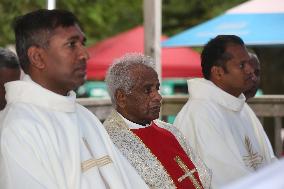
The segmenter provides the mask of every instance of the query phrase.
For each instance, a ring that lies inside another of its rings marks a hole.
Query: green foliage
[[[12,44],[14,40],[14,36],[12,28],[12,23],[15,17],[33,10],[40,8],[44,8],[45,4],[45,0],[12,0],[14,1],[8,0],[1,0],[0,7],[0,24],[1,26],[0,31],[1,35],[0,40],[0,46],[4,46],[8,44]]]
[[[113,35],[142,23],[143,19],[142,10],[142,0],[134,0],[130,1],[124,0],[82,0],[78,2],[77,0],[66,0],[64,1],[58,1],[57,7],[62,9],[66,9],[71,11],[75,13],[81,22],[82,27],[83,27],[88,39],[88,44],[91,44],[97,41]]]
[[[98,41],[126,30],[138,25],[143,25],[143,0],[56,0],[57,8],[69,10],[75,13],[78,18],[79,19],[88,39],[88,44],[92,44]],[[163,34],[171,35],[198,24],[223,12],[227,9],[245,1],[246,0],[202,0],[204,1],[196,0],[162,0],[162,12]],[[40,8],[45,8],[48,0],[1,0],[0,7],[1,26],[0,30],[1,34],[0,41],[0,46],[5,46],[14,42],[14,38],[13,31],[11,27],[11,23],[15,17]]]

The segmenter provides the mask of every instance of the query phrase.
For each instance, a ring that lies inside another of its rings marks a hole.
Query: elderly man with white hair
[[[107,73],[106,81],[113,105],[115,109],[104,123],[104,125],[114,143],[135,168],[150,188],[161,188],[165,189],[178,188],[209,188],[211,180],[210,172],[201,160],[196,156],[179,131],[174,127],[162,121],[156,120],[159,116],[162,97],[159,93],[159,89],[160,85],[157,74],[154,68],[155,65],[150,57],[135,53],[130,53],[115,61],[109,69]]]

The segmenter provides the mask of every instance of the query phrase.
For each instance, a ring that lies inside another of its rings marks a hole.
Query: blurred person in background
[[[260,64],[259,60],[256,54],[254,53],[249,53],[250,59],[249,64],[250,62],[251,67],[254,69],[254,73],[256,78],[257,79],[253,80],[253,84],[251,88],[243,92],[243,93],[248,101],[249,98],[253,98],[256,94],[258,90],[260,83],[260,75],[261,71]]]
[[[20,72],[21,74],[19,62],[17,57],[16,54],[9,50],[0,47],[0,110],[3,110],[6,105],[6,101],[5,96],[6,92],[5,91],[4,84],[11,81],[19,80],[20,78]]]

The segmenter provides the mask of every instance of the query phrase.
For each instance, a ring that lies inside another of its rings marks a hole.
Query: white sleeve
[[[252,109],[246,104],[245,105],[246,111],[248,111],[248,113],[250,116],[252,121],[252,125],[256,134],[259,144],[261,144],[267,163],[271,163],[275,161],[277,161],[277,157],[275,155],[269,139],[262,125],[259,120],[256,116]]]
[[[246,188],[253,189],[265,189],[269,188],[278,189],[283,189],[284,187],[284,159],[280,159],[282,160],[273,163],[263,169],[260,170],[247,177],[246,177],[226,186],[221,189],[242,189]]]

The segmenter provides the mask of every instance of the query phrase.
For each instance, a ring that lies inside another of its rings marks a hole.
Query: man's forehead
[[[86,40],[85,35],[81,29],[76,23],[75,25],[65,26],[67,27],[60,26],[54,29],[51,34],[51,38],[58,35],[60,36],[64,36],[66,38],[70,39],[74,39],[74,38],[82,40]]]
[[[156,75],[156,72],[151,68],[144,65],[136,65],[138,66],[133,66],[130,70],[130,74],[131,80],[132,78],[134,83],[135,81],[135,84],[140,85],[146,86],[147,85],[153,85],[157,78],[152,76],[150,78],[149,75],[150,74]]]
[[[145,65],[141,64],[133,64],[129,66],[129,72],[132,78],[133,77],[137,77],[154,71],[153,69]]]
[[[248,52],[245,46],[237,44],[228,44],[226,48],[226,52],[230,54],[232,57],[233,58],[241,58],[246,60],[250,60],[250,57]]]
[[[247,51],[246,47],[243,45],[232,43],[228,43],[226,46],[225,51],[229,51],[234,52],[237,50],[235,49],[239,50],[243,50]]]

